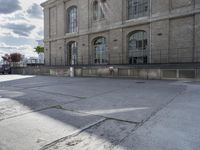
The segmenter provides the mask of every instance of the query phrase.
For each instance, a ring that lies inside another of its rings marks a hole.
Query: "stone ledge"
[[[77,77],[126,77],[130,78],[147,79],[152,80],[169,79],[173,79],[177,80],[182,79],[187,79],[200,80],[200,68],[192,67],[187,66],[186,68],[175,66],[169,68],[169,66],[165,68],[153,68],[148,67],[148,68],[138,66],[137,68],[129,66],[113,66],[112,70],[107,66],[95,66],[91,67],[87,66],[89,67],[74,67],[74,76]],[[35,75],[42,75],[61,76],[70,77],[71,72],[69,67],[48,67],[42,66],[44,67],[37,67],[17,68],[12,68],[12,73],[14,74]]]

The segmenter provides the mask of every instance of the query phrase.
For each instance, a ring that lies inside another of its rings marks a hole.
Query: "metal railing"
[[[65,57],[54,57],[52,56],[50,61],[50,65],[55,66],[59,65],[72,66],[94,65],[140,65],[145,64],[143,65],[160,64],[172,64],[193,63],[200,63],[200,47],[195,50],[191,47],[189,48],[179,48],[167,50],[165,49],[148,50],[131,52],[132,53],[122,52],[115,52],[103,54],[103,56],[101,57],[97,57],[96,59],[95,55],[78,55],[76,59],[76,61],[67,59],[69,57],[63,58]]]

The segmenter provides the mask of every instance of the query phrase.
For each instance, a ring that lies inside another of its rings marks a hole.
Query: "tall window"
[[[98,37],[100,38],[95,39],[94,44],[94,54],[95,52],[94,56],[95,58],[94,60],[95,64],[104,64],[108,62],[107,53],[107,49],[106,38],[102,37]]]
[[[70,33],[77,32],[77,7],[75,6],[73,6],[69,8],[68,11],[68,32]]]
[[[69,42],[68,47],[68,54],[67,52],[68,58],[68,64],[71,65],[76,65],[78,62],[78,48],[77,44],[78,46],[77,42],[72,41],[74,42]]]
[[[95,20],[99,20],[105,17],[104,14],[103,8],[104,2],[105,1],[100,0],[102,1],[95,0],[93,4],[93,19]]]
[[[132,19],[140,17],[146,16],[148,15],[149,5],[148,7],[149,3],[148,0],[128,0],[128,19]]]
[[[142,63],[146,64],[147,62],[147,48],[148,44],[147,39],[147,33],[144,31],[138,31],[131,33],[128,37],[128,50],[129,64],[138,64]]]

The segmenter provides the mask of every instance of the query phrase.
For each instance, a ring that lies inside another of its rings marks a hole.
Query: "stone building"
[[[200,0],[48,0],[41,5],[44,7],[44,34],[45,56],[45,64],[53,66],[56,65],[83,65],[126,64],[132,65],[136,64],[175,63],[195,63],[200,62]]]

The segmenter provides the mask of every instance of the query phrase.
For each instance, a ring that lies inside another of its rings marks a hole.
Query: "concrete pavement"
[[[51,150],[55,149],[62,150],[91,150],[95,149],[104,150],[147,150],[199,150],[200,146],[200,130],[199,126],[200,122],[200,83],[196,82],[170,81],[150,81],[122,79],[92,78],[68,78],[58,77],[38,76],[0,75],[0,150],[31,150],[46,149]]]

